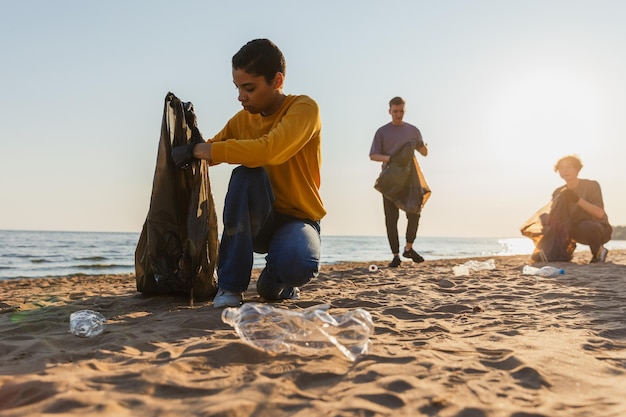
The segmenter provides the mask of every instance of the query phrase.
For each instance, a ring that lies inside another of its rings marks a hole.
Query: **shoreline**
[[[0,281],[15,279],[61,277],[80,275],[92,276],[134,273],[136,239],[123,232],[117,236],[110,234],[82,233],[23,232],[5,233],[0,232],[0,243],[11,249],[0,256]],[[496,256],[531,255],[533,248],[532,241],[526,237],[508,238],[470,238],[462,237],[438,238],[421,237],[414,247],[427,261],[442,259],[471,258],[482,256]],[[389,262],[391,258],[388,240],[385,236],[322,236],[321,265],[332,265],[343,262]],[[626,249],[626,241],[610,241],[605,245],[609,250]],[[253,257],[253,267],[263,267],[265,263],[265,255],[256,253]],[[577,251],[589,250],[583,245],[578,245]]]
[[[58,279],[69,278],[81,278],[79,277],[98,279],[99,277],[120,276],[132,276],[134,280],[134,268],[132,272],[112,273],[89,273],[83,272],[58,275],[27,276],[9,277],[0,278],[0,283],[13,281]],[[434,259],[426,259],[426,262],[436,262],[440,261],[451,262],[456,262],[456,264],[462,264],[470,260],[476,260],[478,261],[491,259],[512,258],[526,258],[526,262],[530,262],[530,253],[526,254],[511,254],[499,255],[497,254],[477,256],[471,255],[457,257],[451,256],[446,256]],[[375,264],[380,268],[386,268],[386,266],[391,260],[391,254],[387,259],[381,259],[366,261],[357,260],[324,262],[320,263],[320,268],[335,266],[340,266],[346,264],[367,264],[367,266]],[[569,264],[584,264],[586,255],[590,258],[591,256],[587,249],[582,248],[575,250],[573,260]],[[413,264],[410,259],[401,257],[402,263],[401,268]],[[622,252],[626,253],[626,249],[611,249],[609,255]],[[261,270],[262,267],[255,266],[253,269],[253,277],[256,270]],[[561,263],[566,265],[569,263]]]
[[[53,413],[96,416],[181,415],[247,416],[251,415],[306,416],[414,415],[451,417],[470,413],[490,417],[519,415],[550,416],[601,416],[626,414],[626,399],[622,398],[626,371],[626,250],[611,251],[606,264],[588,264],[588,253],[575,253],[573,262],[550,264],[567,270],[564,276],[549,278],[521,275],[521,269],[528,263],[529,255],[485,256],[473,260],[495,259],[496,268],[455,277],[451,267],[467,262],[467,258],[433,260],[418,264],[404,262],[400,268],[388,268],[384,262],[349,262],[321,266],[320,276],[302,288],[301,299],[270,304],[276,307],[298,310],[325,303],[337,314],[361,307],[371,313],[375,328],[369,353],[352,363],[339,353],[319,356],[272,355],[243,343],[233,329],[221,320],[222,310],[213,308],[210,300],[191,305],[186,297],[162,296],[147,297],[136,291],[134,274],[21,279],[0,282],[0,414],[7,417]],[[105,332],[93,338],[80,338],[69,334],[69,314],[82,309],[96,310],[108,318]],[[245,301],[259,302],[255,287],[260,269],[255,269]],[[379,265],[377,272],[368,271],[372,263]]]

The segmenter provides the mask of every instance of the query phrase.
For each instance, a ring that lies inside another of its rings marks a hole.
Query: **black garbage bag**
[[[576,248],[576,243],[569,235],[570,220],[566,202],[562,200],[559,194],[547,204],[532,215],[520,228],[521,234],[532,239],[535,247],[531,256],[531,261],[536,262],[555,262],[559,261],[568,262],[573,258],[573,254]]]
[[[217,218],[209,180],[207,163],[203,160],[196,160],[186,169],[177,168],[171,157],[171,147],[202,141],[192,104],[181,102],[173,93],[168,93],[165,100],[160,139],[149,210],[135,252],[135,266],[137,290],[145,294],[184,294],[196,299],[210,298],[218,290],[215,272],[218,250]]]
[[[381,172],[375,183],[374,188],[383,194],[384,196],[393,201],[402,200],[405,196],[407,192],[407,183],[410,176],[412,167],[407,164],[401,164],[389,162]]]
[[[390,200],[400,209],[408,213],[420,213],[426,199],[425,195],[431,191],[425,185],[418,166],[414,156],[414,144],[408,143],[392,156],[389,161],[381,172],[375,183],[374,188],[383,194],[386,198]]]

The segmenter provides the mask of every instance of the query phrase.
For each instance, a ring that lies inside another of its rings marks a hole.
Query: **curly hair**
[[[578,156],[574,155],[568,155],[559,159],[554,166],[554,171],[557,172],[561,163],[565,162],[569,162],[578,172],[582,169],[583,165],[580,158]]]

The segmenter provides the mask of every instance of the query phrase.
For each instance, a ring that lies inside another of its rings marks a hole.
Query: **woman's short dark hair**
[[[286,68],[285,59],[281,51],[273,42],[268,39],[255,39],[244,45],[232,58],[232,69],[241,69],[250,74],[257,76],[263,76],[268,84],[272,82],[277,72],[285,74]]]

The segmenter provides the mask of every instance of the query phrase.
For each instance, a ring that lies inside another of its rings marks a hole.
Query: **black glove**
[[[184,168],[188,166],[195,159],[193,155],[193,148],[199,143],[196,142],[183,145],[172,148],[171,156],[175,165],[179,168]]]
[[[580,198],[576,192],[568,188],[567,188],[561,192],[560,195],[566,202],[574,204],[577,204]]]

